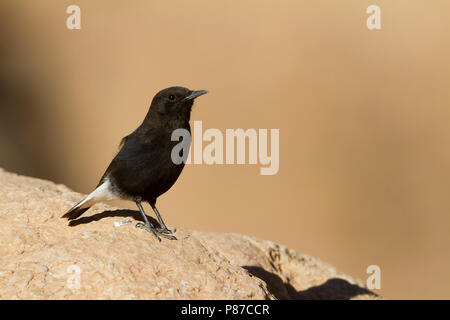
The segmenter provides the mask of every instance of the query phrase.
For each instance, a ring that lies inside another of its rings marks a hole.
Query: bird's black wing
[[[119,149],[121,149],[125,143],[126,143],[130,136],[131,135],[128,135],[122,138],[120,143],[119,145]]]
[[[100,183],[102,183],[104,178],[110,177],[113,183],[122,193],[135,195],[144,194],[153,186],[158,185],[162,174],[166,172],[165,167],[171,165],[170,154],[171,149],[166,146],[167,137],[156,132],[148,133],[144,137],[138,133],[134,133],[124,138],[123,145],[120,150],[107,169]]]
[[[126,144],[129,139],[134,136],[135,136],[139,128],[135,130],[135,131],[128,135],[122,138],[119,144],[119,153]],[[101,185],[104,181],[105,177],[109,175],[107,174],[110,174],[114,166],[114,163],[115,157],[111,162],[110,164],[101,178],[97,186],[97,187]]]

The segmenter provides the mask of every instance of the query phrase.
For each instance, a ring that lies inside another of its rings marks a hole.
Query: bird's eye
[[[174,99],[175,101],[175,96],[174,95],[170,95],[169,98],[169,99],[173,101]]]

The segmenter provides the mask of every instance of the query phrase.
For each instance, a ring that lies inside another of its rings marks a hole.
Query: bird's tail
[[[112,191],[111,183],[107,177],[106,179],[102,178],[101,182],[98,187],[81,201],[78,203],[66,213],[61,217],[70,220],[78,218],[80,216],[96,203],[101,201],[105,201],[116,200],[120,198]]]
[[[67,218],[68,220],[72,220],[77,218],[80,216],[90,208],[90,205],[88,205],[86,199],[84,199],[84,200],[80,202],[73,207],[66,213],[61,217],[63,218]]]

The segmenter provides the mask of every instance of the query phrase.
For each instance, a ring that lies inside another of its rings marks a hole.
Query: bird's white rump
[[[86,208],[91,206],[96,203],[104,201],[109,201],[121,199],[122,198],[113,192],[113,191],[111,182],[109,178],[106,178],[103,183],[99,186],[85,198],[74,207],[77,208]]]

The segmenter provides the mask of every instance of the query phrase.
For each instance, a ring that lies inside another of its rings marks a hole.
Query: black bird
[[[173,162],[171,156],[173,147],[180,142],[171,140],[172,131],[181,128],[190,131],[189,123],[192,106],[195,98],[207,93],[205,90],[193,91],[183,87],[171,87],[158,92],[153,99],[147,115],[141,125],[133,132],[121,140],[120,150],[108,167],[95,190],[61,217],[71,220],[78,218],[93,205],[98,202],[120,199],[132,200],[136,203],[146,224],[139,223],[135,225],[154,234],[157,239],[161,241],[160,236],[170,239],[176,239],[163,221],[155,205],[158,197],[170,189],[179,176],[184,166],[184,162],[177,164]],[[161,227],[156,229],[147,218],[142,206],[142,201],[147,201],[155,212]]]

